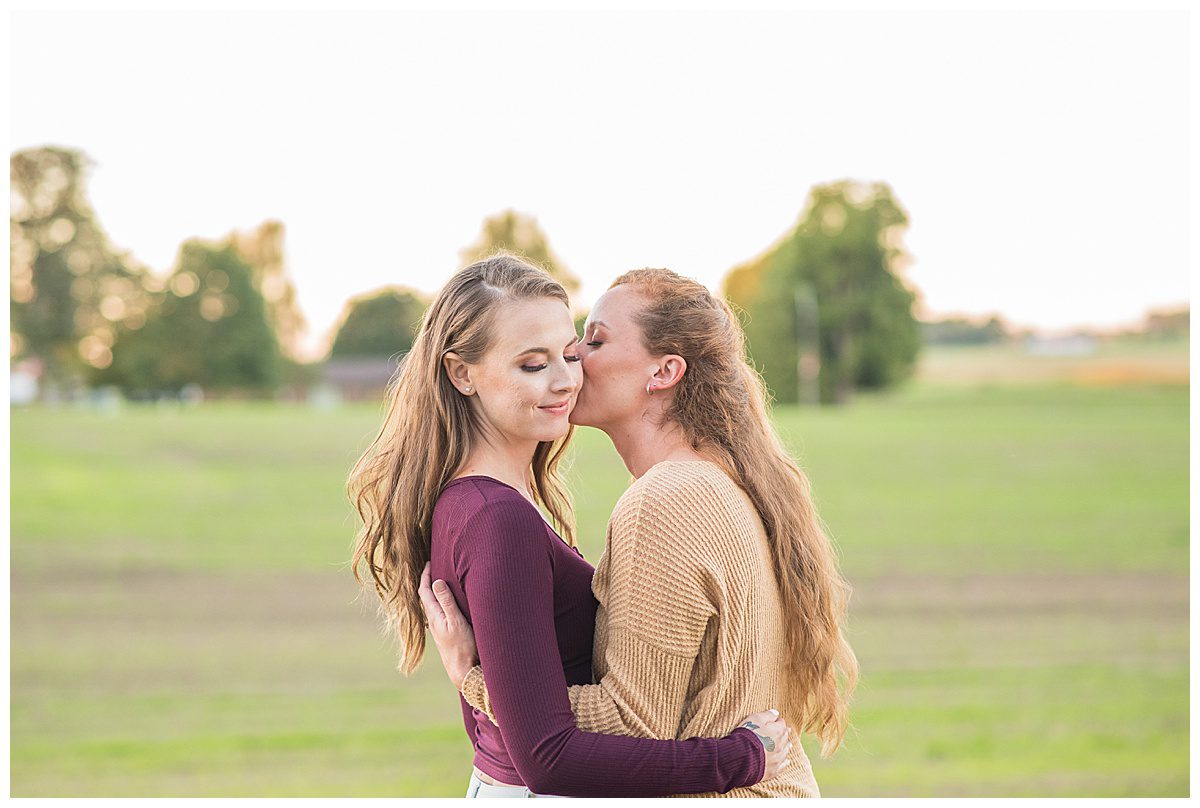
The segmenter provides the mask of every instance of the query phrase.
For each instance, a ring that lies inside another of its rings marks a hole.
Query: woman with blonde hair
[[[348,488],[363,521],[351,563],[357,580],[361,562],[366,562],[383,612],[400,642],[400,671],[411,673],[423,655],[426,628],[417,584],[426,565],[447,582],[479,634],[478,655],[490,683],[489,711],[501,727],[463,701],[463,722],[476,753],[468,796],[609,795],[618,796],[729,791],[755,784],[783,769],[791,747],[786,726],[762,699],[743,701],[744,728],[733,717],[719,730],[685,740],[657,740],[582,732],[572,718],[567,686],[592,682],[592,643],[596,606],[591,590],[593,569],[574,548],[570,499],[556,471],[573,430],[569,421],[582,381],[577,341],[563,288],[543,272],[511,256],[499,256],[470,265],[453,276],[431,304],[391,389],[389,410],[380,433],[352,470]]]
[[[585,382],[571,420],[606,432],[635,480],[616,505],[592,586],[597,599],[593,661],[595,684],[570,687],[568,696],[580,729],[656,738],[715,735],[753,704],[781,704],[785,721],[817,736],[827,757],[840,745],[848,724],[848,703],[859,673],[856,658],[841,631],[851,589],[839,572],[834,550],[814,506],[808,478],[783,448],[769,420],[765,386],[745,359],[743,331],[727,304],[698,283],[665,269],[642,269],[619,276],[590,312],[581,351]],[[447,673],[474,707],[496,717],[503,732],[506,717],[493,709],[489,666],[473,667],[475,634],[459,613],[449,588],[424,578],[420,593]],[[798,743],[780,776],[730,791],[726,796],[820,796],[805,750]]]

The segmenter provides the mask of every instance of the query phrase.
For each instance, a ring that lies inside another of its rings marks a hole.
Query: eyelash
[[[522,366],[522,370],[532,373],[535,372],[540,372],[548,367],[547,363],[537,366]],[[563,358],[568,362],[581,362],[582,357],[578,355],[566,356]]]

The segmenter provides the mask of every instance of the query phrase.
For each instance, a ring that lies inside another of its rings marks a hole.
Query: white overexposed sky
[[[169,270],[181,241],[194,236],[218,237],[274,217],[285,222],[288,266],[310,327],[305,345],[313,355],[324,347],[348,297],[396,283],[433,293],[458,266],[459,251],[477,237],[483,218],[508,207],[536,216],[557,254],[585,283],[579,299],[585,308],[619,272],[639,266],[668,266],[716,288],[729,268],[760,253],[794,225],[812,185],[844,178],[887,181],[910,216],[908,280],[920,290],[921,315],[1000,313],[1015,324],[1051,329],[1136,323],[1147,308],[1188,302],[1188,21],[1185,11],[467,11],[17,12],[11,16],[10,148],[51,144],[83,149],[95,162],[89,196],[112,241],[158,272]]]

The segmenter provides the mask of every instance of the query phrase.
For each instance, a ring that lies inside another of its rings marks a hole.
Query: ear
[[[674,387],[683,377],[687,368],[686,360],[682,357],[677,355],[665,355],[659,361],[658,369],[652,374],[649,383],[650,388],[656,392]]]
[[[453,352],[448,352],[443,355],[443,365],[451,382],[462,395],[467,396],[473,395],[475,391],[475,386],[470,377],[470,367],[460,356]]]

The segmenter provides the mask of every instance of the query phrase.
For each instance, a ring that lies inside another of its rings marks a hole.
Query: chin
[[[570,424],[578,426],[591,426],[593,425],[587,417],[586,412],[581,413],[577,410],[570,412],[569,419]]]
[[[562,428],[553,430],[544,430],[530,435],[531,438],[539,442],[551,442],[559,440],[565,437],[569,428],[569,424],[564,420]]]
[[[570,423],[577,426],[583,426],[599,428],[601,424],[605,422],[603,406],[598,410],[589,403],[577,404],[569,416]]]

